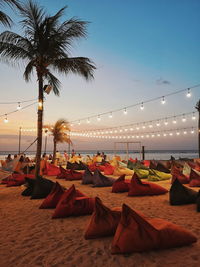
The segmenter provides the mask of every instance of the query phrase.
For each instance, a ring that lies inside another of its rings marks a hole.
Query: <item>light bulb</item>
[[[125,107],[124,109],[124,113],[126,116],[127,112],[127,109]]]
[[[144,129],[147,127],[144,125],[141,127]]]
[[[81,123],[79,119],[78,124],[79,126]]]
[[[195,113],[193,111],[192,120],[195,120],[196,118]]]
[[[100,115],[98,115],[97,120],[100,121],[101,119]]]
[[[87,121],[88,125],[90,123],[90,119],[88,117]]]
[[[191,134],[194,134],[194,130],[191,130]]]
[[[109,118],[112,118],[113,117],[112,112],[109,114]]]
[[[168,126],[166,125],[168,125],[168,121],[166,120],[165,119],[164,125]]]
[[[187,133],[187,131],[182,132],[186,135]]]
[[[7,114],[5,114],[4,122],[7,123],[8,123],[8,121]]]
[[[156,124],[157,128],[158,127],[160,126],[160,122],[158,121]]]
[[[160,134],[158,132],[157,136],[160,137]]]
[[[180,136],[180,132],[176,132],[177,137],[179,134]]]
[[[174,123],[172,124],[175,124],[177,123],[175,116],[172,122]]]
[[[182,122],[186,122],[185,114],[184,116],[183,114]]]
[[[188,88],[186,96],[189,98],[191,97],[191,92],[190,88]]]
[[[22,108],[20,104],[20,102],[18,102],[17,110],[20,110]]]
[[[167,103],[166,102],[165,97],[163,95],[161,102],[163,104]]]
[[[144,106],[143,101],[140,106],[140,109],[143,110],[144,110]]]

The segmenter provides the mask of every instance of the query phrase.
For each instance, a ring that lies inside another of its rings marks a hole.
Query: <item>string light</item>
[[[5,114],[4,122],[7,123],[8,123],[8,121],[7,114]]]
[[[98,115],[97,120],[100,121],[101,119],[100,115]]]
[[[157,128],[158,127],[160,126],[160,122],[158,121],[156,124]]]
[[[190,88],[188,88],[186,96],[189,98],[191,97],[191,92]]]
[[[175,124],[177,123],[176,117],[174,117],[173,122],[172,120],[173,124]]]
[[[163,95],[162,98],[161,103],[164,104],[166,103],[165,97]]]
[[[124,108],[124,115],[127,115],[127,110],[128,109]]]
[[[165,119],[164,124],[166,127],[168,124],[168,123],[167,119]]]
[[[20,102],[18,102],[17,110],[20,110],[22,108],[20,104]]]
[[[196,120],[196,117],[194,111],[192,115],[192,120]]]
[[[144,110],[144,106],[143,101],[140,106],[140,109],[143,110]]]
[[[113,117],[112,112],[111,113],[110,111],[109,118],[112,118]]]
[[[79,119],[78,124],[79,126],[81,123]]]
[[[183,115],[182,122],[186,122],[186,119],[184,113]]]
[[[90,123],[90,119],[88,117],[87,121],[88,125]]]

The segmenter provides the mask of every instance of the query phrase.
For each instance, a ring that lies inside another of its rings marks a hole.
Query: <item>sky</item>
[[[49,14],[54,14],[66,4],[68,7],[62,19],[67,20],[74,16],[89,22],[87,38],[74,43],[70,56],[82,56],[89,57],[95,64],[97,68],[94,74],[94,80],[87,82],[81,77],[71,74],[67,76],[57,75],[62,84],[59,97],[52,94],[46,96],[44,118],[46,124],[53,123],[60,118],[64,118],[70,121],[77,120],[95,115],[88,126],[86,120],[81,121],[81,125],[75,124],[71,127],[71,131],[81,131],[91,129],[100,129],[153,120],[177,115],[194,111],[194,107],[200,96],[200,87],[191,90],[193,96],[186,98],[185,92],[165,98],[167,104],[161,105],[160,100],[147,103],[143,111],[136,107],[127,109],[128,113],[124,116],[122,111],[113,113],[113,118],[109,119],[107,115],[101,117],[101,122],[96,121],[98,114],[118,109],[122,109],[127,106],[147,101],[153,98],[164,96],[169,93],[190,87],[200,83],[200,54],[199,50],[200,42],[200,0],[111,0],[70,0],[66,1],[62,0],[53,1],[39,0],[39,4],[45,7]],[[9,66],[0,61],[1,89],[1,102],[12,101],[18,101],[37,98],[37,81],[34,75],[30,84],[23,81],[23,66],[17,67]],[[18,144],[18,132],[20,125],[23,129],[36,127],[37,115],[37,108],[35,104],[31,107],[8,116],[9,123],[3,123],[4,116],[0,117],[0,150],[17,150]],[[149,149],[197,149],[197,135],[181,136],[139,140]],[[99,140],[86,137],[72,137],[75,149],[112,149],[114,141]],[[4,11],[11,15],[15,23],[11,30],[21,33],[19,18],[9,9],[5,7]],[[25,149],[36,137],[31,133],[23,132],[22,145]],[[0,105],[0,115],[16,109],[16,105]],[[179,128],[191,126],[197,127],[197,121],[188,121],[183,125],[180,121],[175,127]],[[7,30],[4,26],[0,26],[0,32]],[[48,147],[51,150],[51,143],[49,138]],[[170,125],[165,128],[169,129],[174,125]]]

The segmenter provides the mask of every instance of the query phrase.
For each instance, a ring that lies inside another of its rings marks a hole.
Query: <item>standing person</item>
[[[69,158],[69,156],[66,151],[65,149],[64,151],[64,157],[67,162]]]
[[[72,159],[76,154],[74,149],[72,149],[71,155]]]
[[[106,161],[106,157],[107,157],[103,151],[101,154],[101,156],[103,159],[103,161]]]

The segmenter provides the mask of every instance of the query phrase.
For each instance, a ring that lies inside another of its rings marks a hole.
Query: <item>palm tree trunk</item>
[[[53,152],[53,161],[52,159],[54,165],[55,162],[56,156],[56,148],[57,144],[55,138],[53,141],[54,145]]]
[[[38,115],[37,132],[37,143],[36,160],[35,177],[36,178],[38,178],[40,171],[41,152],[42,148],[42,137],[43,119],[43,79],[41,75],[38,75],[39,90],[38,101]]]

